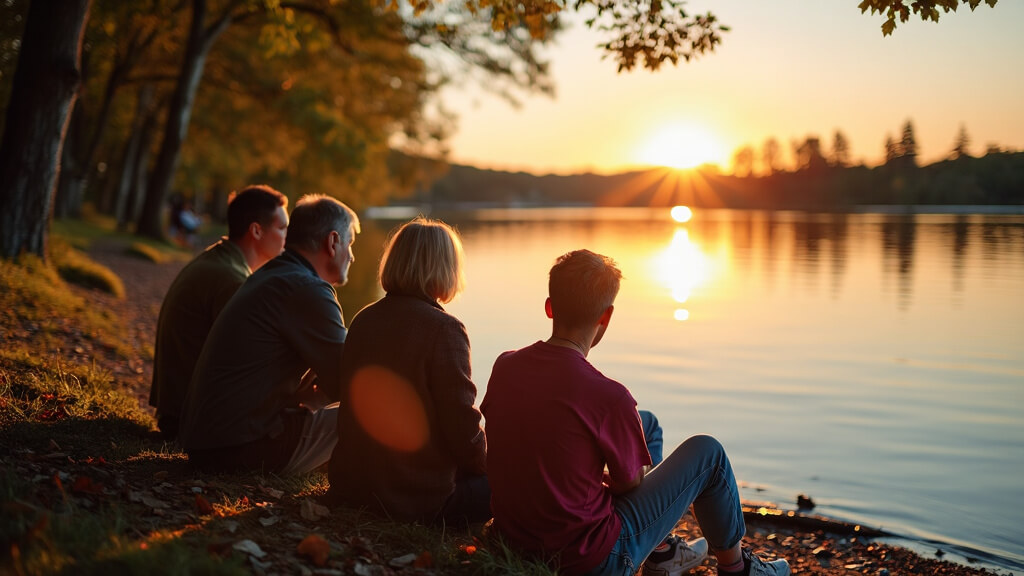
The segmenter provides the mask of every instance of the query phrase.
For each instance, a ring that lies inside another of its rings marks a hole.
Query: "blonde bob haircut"
[[[379,270],[379,280],[385,292],[424,296],[443,303],[448,303],[463,290],[465,283],[463,268],[464,255],[461,241],[456,231],[444,222],[428,219],[421,216],[399,227],[386,244]]]

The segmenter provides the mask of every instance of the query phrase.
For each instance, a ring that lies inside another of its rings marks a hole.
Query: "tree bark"
[[[233,20],[228,12],[207,29],[205,25],[207,6],[206,0],[193,0],[193,13],[182,67],[168,110],[162,142],[146,193],[144,205],[137,224],[137,234],[158,239],[164,239],[164,229],[161,217],[164,205],[169,194],[179,159],[181,148],[186,136],[197,90],[204,70],[207,57],[214,42],[227,28]]]
[[[60,168],[60,157],[70,115],[81,80],[80,68],[81,46],[92,0],[34,0],[30,5],[5,121],[5,129],[0,146],[0,257],[13,258],[24,252],[34,253],[45,259],[46,244],[54,191]]]

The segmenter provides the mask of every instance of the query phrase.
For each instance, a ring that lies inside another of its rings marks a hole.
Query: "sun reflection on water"
[[[655,258],[655,265],[659,280],[669,288],[673,300],[679,304],[685,304],[689,299],[694,289],[705,282],[708,277],[708,260],[697,244],[690,239],[688,231],[684,228],[678,228],[674,233],[669,246]],[[674,313],[674,318],[679,321],[687,321],[690,317],[690,311],[680,306]]]

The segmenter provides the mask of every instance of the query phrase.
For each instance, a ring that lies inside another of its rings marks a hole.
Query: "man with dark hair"
[[[584,249],[560,256],[551,270],[545,312],[554,321],[550,339],[504,354],[496,360],[482,405],[488,440],[487,468],[491,485],[494,528],[515,549],[551,562],[563,574],[633,574],[642,566],[645,576],[677,576],[702,564],[709,545],[718,561],[719,575],[786,576],[791,572],[785,560],[766,562],[740,548],[745,526],[735,478],[723,447],[711,436],[691,436],[661,463],[661,430],[651,413],[638,413],[632,394],[621,384],[606,377],[586,360],[589,350],[600,342],[611,320],[622,274],[612,260]],[[691,504],[705,538],[687,542],[670,533]]]
[[[181,270],[169,288],[159,314],[154,352],[154,370],[149,404],[157,409],[158,426],[163,437],[171,441],[177,437],[184,400],[195,365],[214,320],[234,293],[253,272],[283,251],[288,221],[286,196],[267,186],[259,185],[248,187],[230,196],[228,206],[228,236],[207,248]]]
[[[292,212],[284,252],[254,273],[237,292],[214,323],[195,369],[181,422],[180,441],[194,466],[208,471],[261,470],[287,473],[305,473],[327,462],[336,443],[337,405],[325,402],[338,400],[340,360],[347,331],[333,285],[345,285],[353,256],[351,247],[360,225],[357,216],[348,207],[331,197],[310,195],[300,199]]]

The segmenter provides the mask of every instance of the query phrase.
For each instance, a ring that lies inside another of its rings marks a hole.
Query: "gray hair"
[[[316,194],[307,194],[300,198],[292,211],[286,237],[286,248],[290,249],[314,252],[319,250],[322,242],[332,231],[337,231],[345,241],[351,240],[355,233],[361,232],[358,216],[345,204],[329,196]]]

